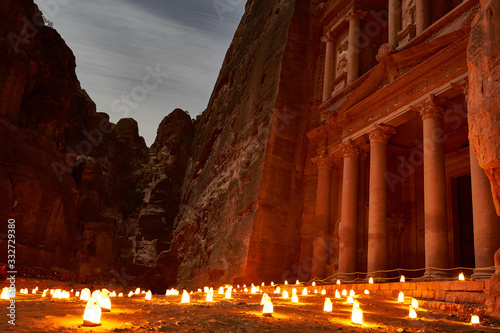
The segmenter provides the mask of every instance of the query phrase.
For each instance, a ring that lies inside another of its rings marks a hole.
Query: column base
[[[490,279],[491,277],[495,272],[495,268],[482,269],[480,268],[474,270],[472,276],[471,274],[471,278],[478,280],[485,279]]]
[[[352,282],[357,278],[356,274],[340,273],[339,272],[338,279],[340,279],[342,283],[348,283]]]
[[[417,280],[422,281],[431,281],[435,280],[442,279],[450,278],[450,272],[448,271],[441,271],[433,269],[427,269],[422,277],[417,279]]]

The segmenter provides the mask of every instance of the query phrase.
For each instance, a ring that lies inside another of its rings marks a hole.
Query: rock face
[[[495,264],[496,270],[492,277],[491,276],[489,290],[486,290],[486,294],[487,298],[486,304],[488,309],[488,314],[494,318],[500,321],[500,248],[495,254]]]
[[[0,4],[0,29],[0,189],[2,193],[0,203],[0,220],[16,219],[16,242],[23,250],[16,255],[17,266],[57,267],[91,275],[109,274],[118,262],[119,250],[117,235],[124,233],[123,220],[140,206],[142,199],[142,189],[138,187],[140,176],[138,172],[142,163],[147,163],[149,156],[144,140],[138,135],[137,123],[131,119],[123,119],[116,125],[110,123],[108,115],[97,112],[95,105],[81,88],[75,74],[75,57],[56,31],[44,25],[41,13],[31,0],[17,1],[6,0]],[[6,234],[6,224],[3,222],[0,232]]]
[[[468,109],[469,139],[479,161],[480,166],[484,169],[491,183],[495,206],[498,215],[500,215],[500,39],[499,35],[500,27],[500,2],[493,0],[480,0],[481,6],[472,24],[470,41],[468,49],[468,68],[469,76]]]
[[[192,148],[192,157],[188,165],[182,191],[183,201],[176,223],[171,251],[160,256],[156,263],[159,275],[168,275],[166,268],[173,257],[179,262],[178,281],[181,285],[200,285],[209,281],[215,282],[252,281],[256,278],[281,280],[283,273],[297,261],[300,236],[300,205],[294,205],[301,196],[299,178],[303,171],[300,166],[304,161],[303,140],[308,114],[305,105],[310,102],[305,95],[312,77],[308,63],[307,40],[312,40],[310,33],[317,33],[315,23],[310,21],[312,9],[308,1],[275,1],[270,2],[248,1],[245,14],[228,51],[207,110],[197,121]],[[287,62],[287,71],[281,71],[282,65]],[[291,81],[292,74],[302,78]],[[316,47],[311,47],[309,52],[317,52]]]

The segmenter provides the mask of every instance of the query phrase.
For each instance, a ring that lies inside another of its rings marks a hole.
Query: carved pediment
[[[359,103],[382,88],[386,84],[391,82],[400,77],[402,73],[406,73],[409,81],[416,79],[420,80],[425,73],[419,73],[415,78],[410,76],[409,71],[436,55],[442,50],[461,39],[466,35],[467,31],[465,29],[452,32],[448,34],[434,39],[429,42],[416,45],[416,46],[397,52],[386,45],[379,50],[380,62],[371,72],[366,80],[343,101],[339,108],[336,110],[336,114],[342,114],[347,110]],[[328,115],[326,119],[332,119]],[[412,89],[409,85],[407,89]]]

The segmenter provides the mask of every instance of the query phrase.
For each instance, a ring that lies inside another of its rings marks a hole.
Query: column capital
[[[321,38],[321,41],[324,43],[331,42],[335,40],[336,36],[336,34],[331,31],[327,31]]]
[[[333,167],[334,163],[332,156],[327,153],[328,152],[324,152],[319,154],[315,157],[311,159],[313,163],[317,165],[319,170],[320,169],[326,168],[330,169]]]
[[[396,130],[392,127],[388,125],[380,124],[382,125],[377,125],[368,132],[369,136],[370,144],[373,143],[383,143],[387,144],[389,140],[391,134],[395,134]]]
[[[450,85],[455,89],[461,92],[464,96],[467,101],[468,97],[468,94],[469,84],[467,76],[466,78],[456,82],[450,82]]]
[[[367,12],[360,9],[352,8],[347,14],[346,18],[349,20],[356,19],[361,20],[366,16]]]
[[[345,142],[340,144],[340,149],[341,147],[343,157],[350,157],[354,156],[358,157],[360,153],[360,150],[357,144],[356,145],[352,139],[349,139]]]
[[[415,105],[410,105],[410,109],[415,110],[413,111],[418,111],[423,120],[434,117],[438,118],[442,118],[444,116],[445,110],[444,108],[438,106],[436,102],[436,98],[434,94],[430,94],[429,98]]]

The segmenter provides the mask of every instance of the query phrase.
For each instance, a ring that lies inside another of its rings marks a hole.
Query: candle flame
[[[83,326],[100,326],[101,324],[100,320],[101,316],[101,309],[96,298],[92,297],[88,300],[86,307],[85,308],[85,309],[83,317]]]
[[[465,281],[465,277],[463,273],[460,273],[458,277],[458,280],[461,281]]]
[[[181,301],[181,303],[190,303],[190,297],[186,290],[184,290],[183,293]]]
[[[364,292],[365,295],[369,295],[370,293],[371,292],[367,289],[365,289]]]
[[[284,299],[288,299],[289,297],[289,295],[287,291],[285,289],[282,294],[282,298]]]
[[[146,300],[151,300],[152,298],[152,294],[151,290],[149,290],[146,292],[145,299]]]
[[[348,290],[344,289],[342,291],[342,296],[347,296],[347,291]]]
[[[410,306],[409,309],[409,316],[411,319],[415,319],[417,318],[417,314],[415,308],[412,306]]]
[[[418,300],[414,298],[412,298],[411,302],[411,306],[415,308],[416,309],[418,309],[419,305]]]
[[[322,295],[326,295],[326,290],[324,289],[322,289],[321,293]]]
[[[307,288],[304,288],[302,292],[302,296],[307,296],[308,294]]]
[[[398,297],[398,303],[404,303],[404,294],[403,292],[399,292]]]
[[[294,303],[299,303],[298,298],[298,296],[296,295],[292,295],[292,299],[291,302]]]
[[[264,303],[263,310],[263,315],[266,316],[272,316],[273,312],[273,304],[270,298],[267,298]]]
[[[401,275],[400,280],[400,282],[405,282],[405,276],[403,275]]]
[[[478,316],[476,315],[472,315],[471,318],[471,323],[472,325],[476,324],[480,324],[480,320]]]
[[[341,297],[340,293],[337,289],[335,292],[335,297],[336,299],[340,299]]]
[[[330,298],[325,298],[324,307],[323,311],[326,312],[332,312],[333,308],[332,303]]]
[[[369,284],[373,284],[374,282],[374,281],[373,277],[370,277],[369,280]]]
[[[354,300],[352,296],[349,296],[347,300],[347,304],[353,304],[354,302]]]
[[[351,320],[353,323],[362,325],[363,323],[363,311],[360,309],[358,301],[355,301],[353,304],[351,319]]]

